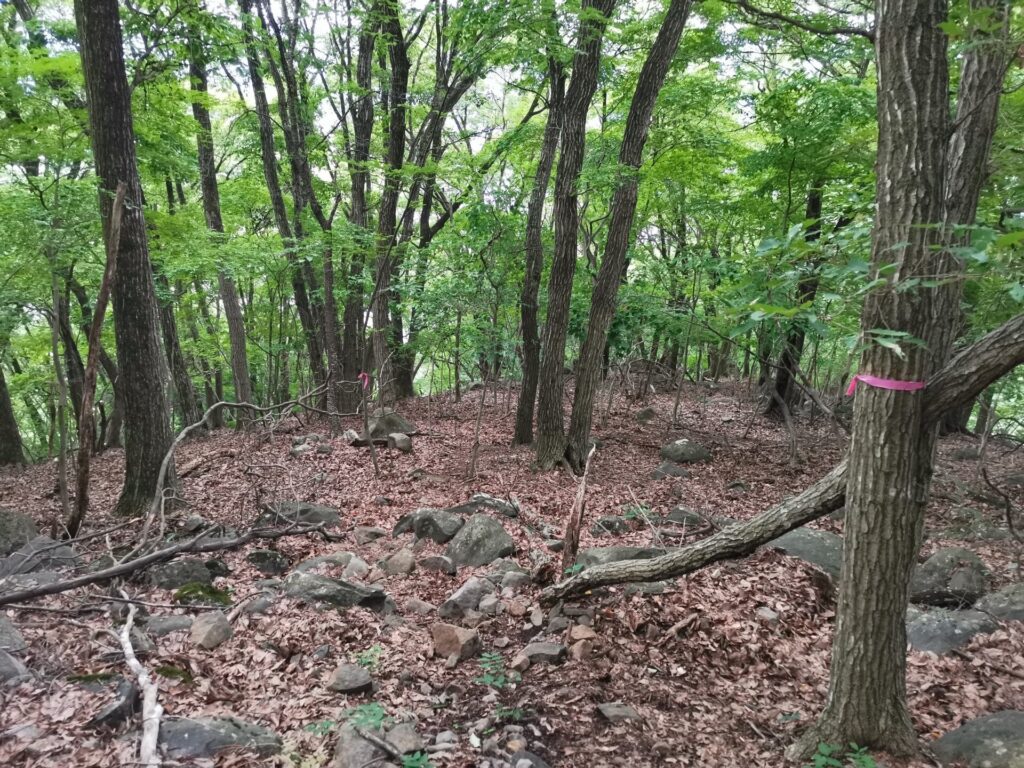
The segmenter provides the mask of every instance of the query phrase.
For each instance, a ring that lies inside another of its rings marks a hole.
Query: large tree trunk
[[[746,556],[785,533],[843,507],[846,495],[847,463],[845,459],[826,476],[799,494],[748,520],[731,526],[703,540],[649,560],[615,562],[590,568],[544,591],[543,599],[547,602],[582,594],[597,587],[623,583],[671,579],[693,572],[719,561]],[[927,385],[920,429],[930,430],[944,413],[962,403],[971,401],[994,382],[1024,362],[1024,313],[1001,326],[955,356]]]
[[[142,191],[137,168],[131,114],[131,96],[125,72],[117,0],[75,0],[75,10],[89,110],[94,161],[100,182],[100,211],[106,237],[113,197],[118,182],[126,182],[128,205],[123,217],[116,269],[117,277],[112,294],[116,337],[125,408],[125,483],[115,511],[120,515],[144,514],[156,493],[161,465],[172,441],[162,359],[157,309],[142,206]],[[172,462],[167,476],[169,485],[176,482]]]
[[[195,94],[192,103],[193,116],[197,124],[198,165],[204,214],[208,230],[218,236],[224,235],[224,228],[222,219],[212,133],[212,122],[207,104],[208,92],[208,81],[201,40],[194,38],[190,40],[190,68],[191,86]],[[246,334],[243,315],[236,287],[233,279],[224,269],[218,269],[218,286],[228,328],[230,354],[235,400],[241,402],[252,402],[252,390],[246,348]]]
[[[24,451],[19,429],[15,416],[6,380],[1,365],[0,368],[0,466],[24,463]]]
[[[549,61],[549,85],[548,118],[542,141],[540,155],[528,206],[525,241],[525,269],[520,301],[523,345],[522,350],[522,363],[523,377],[518,399],[513,445],[527,445],[533,442],[533,421],[537,390],[541,346],[538,326],[539,310],[539,293],[544,261],[542,229],[545,200],[556,153],[561,126],[565,84],[565,75],[560,62],[552,57]]]
[[[560,141],[561,147],[556,180],[554,210],[555,245],[549,280],[548,310],[543,336],[543,356],[540,369],[537,421],[537,459],[541,467],[550,468],[563,458],[565,446],[563,408],[564,377],[563,372],[571,295],[576,263],[579,220],[577,185],[584,158],[587,114],[596,89],[603,34],[617,0],[584,0],[581,6],[578,40],[573,60],[571,81],[566,92]]]
[[[923,515],[931,478],[937,427],[923,424],[924,394],[861,385],[857,390],[847,478],[844,549],[827,705],[816,725],[802,738],[795,751],[812,752],[819,742],[863,745],[901,755],[915,753],[918,744],[906,702],[906,610],[911,575],[923,532]],[[897,381],[927,381],[945,361],[951,348],[960,285],[902,289],[901,282],[913,279],[927,281],[959,274],[962,267],[944,246],[946,144],[949,128],[947,40],[939,25],[946,19],[947,0],[879,0],[877,5],[878,141],[876,215],[872,241],[872,279],[891,275],[866,297],[861,323],[867,346],[860,358],[860,371]],[[925,345],[905,345],[901,356],[871,340],[871,331],[881,328],[905,332]]]
[[[655,41],[641,70],[628,115],[619,156],[621,175],[613,195],[606,246],[592,295],[587,334],[580,356],[566,454],[570,466],[577,472],[582,472],[588,451],[594,400],[601,379],[602,359],[608,337],[608,330],[615,312],[617,293],[625,272],[626,258],[638,196],[640,166],[654,108],[690,12],[691,0],[672,0]]]

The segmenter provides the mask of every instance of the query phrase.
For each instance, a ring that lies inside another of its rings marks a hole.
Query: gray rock
[[[318,570],[340,570],[343,578],[363,578],[369,573],[369,566],[360,558],[352,552],[342,551],[316,557],[303,561],[294,567],[293,573],[307,573]]]
[[[387,535],[387,533],[383,528],[368,526],[357,526],[353,532],[354,538],[357,544],[362,545],[368,544]]]
[[[423,740],[416,730],[414,723],[406,721],[396,724],[387,731],[387,739],[396,749],[404,754],[414,753],[423,750],[425,745]]]
[[[17,574],[4,577],[0,577],[0,594],[34,588],[55,583],[60,580],[60,576],[57,572],[50,570],[46,570],[25,574]]]
[[[13,623],[4,616],[0,614],[0,650],[3,650],[17,653],[25,650],[27,647],[23,637]]]
[[[916,568],[911,583],[910,600],[915,603],[948,607],[970,607],[984,594],[986,584],[986,567],[976,554],[966,549],[955,547],[938,550],[924,563]]]
[[[403,547],[378,564],[385,573],[391,575],[407,575],[413,571],[415,567],[415,558],[411,550]]]
[[[517,502],[503,499],[483,493],[475,493],[468,501],[454,507],[448,508],[450,512],[464,516],[482,512],[494,512],[502,516],[516,519],[521,511]]]
[[[1024,487],[1024,472],[1020,472],[1018,473],[1013,473],[1002,478],[1002,484],[1014,487]]]
[[[607,535],[620,535],[630,532],[630,527],[624,519],[618,516],[609,516],[601,516],[590,528],[591,534],[596,536]]]
[[[149,570],[149,580],[154,586],[165,589],[177,589],[189,583],[212,584],[212,575],[204,562],[196,558],[181,558],[155,566]]]
[[[79,567],[81,563],[79,556],[71,547],[55,541],[47,536],[36,536],[13,552],[4,560],[0,562],[0,576],[30,573],[40,571]]]
[[[427,570],[440,572],[450,576],[455,576],[457,572],[456,566],[452,560],[446,556],[440,555],[436,555],[423,558],[419,562],[420,567]]]
[[[323,523],[327,526],[333,526],[340,523],[341,517],[339,510],[331,507],[300,501],[291,500],[272,505],[266,505],[264,513],[258,518],[261,525],[271,525],[295,522],[312,525]]]
[[[87,723],[87,727],[100,728],[104,727],[114,728],[128,721],[134,716],[135,712],[140,710],[140,690],[134,681],[119,677],[113,699],[109,702],[92,718]]]
[[[532,665],[541,663],[556,664],[565,660],[567,653],[567,648],[563,644],[548,642],[535,642],[529,644],[518,653],[509,665],[515,670],[522,671]]]
[[[661,519],[661,524],[684,526],[688,529],[692,529],[704,526],[708,518],[700,513],[683,507],[676,507],[669,512],[665,517]]]
[[[250,552],[246,557],[247,561],[251,563],[259,572],[265,575],[271,576],[283,574],[287,570],[289,563],[288,559],[282,554],[276,550],[264,549],[258,549]]]
[[[495,588],[491,582],[485,579],[471,577],[439,607],[439,617],[450,620],[465,617],[469,611],[476,611],[483,596],[494,592]]]
[[[153,637],[162,637],[174,632],[191,630],[193,620],[190,616],[178,615],[172,615],[170,616],[155,616],[150,618],[146,625],[146,632]]]
[[[413,435],[418,431],[415,425],[391,409],[385,409],[382,411],[378,410],[369,420],[370,437],[376,439],[387,439],[388,435],[395,433],[406,435]]]
[[[435,623],[431,628],[434,655],[446,659],[454,657],[458,660],[467,660],[481,651],[481,642],[478,632],[473,629],[468,629],[445,623]]]
[[[664,445],[660,451],[661,458],[679,464],[704,462],[712,459],[710,451],[703,446],[693,441],[683,438]]]
[[[225,615],[220,611],[204,612],[193,621],[190,631],[190,638],[193,643],[207,650],[211,650],[219,646],[232,637],[233,630]]]
[[[38,535],[38,530],[32,518],[25,514],[8,509],[0,508],[0,556],[6,556],[32,540]]]
[[[362,606],[383,613],[390,603],[388,597],[382,589],[317,575],[299,572],[291,575],[285,582],[285,594],[312,603],[325,603],[340,607]]]
[[[651,477],[656,480],[667,478],[685,478],[689,477],[689,471],[680,465],[674,462],[665,460],[660,463],[651,474]]]
[[[1024,712],[1011,710],[985,715],[969,722],[943,736],[931,744],[936,755],[944,764],[965,763],[971,768],[1020,768],[1024,763]]]
[[[327,443],[321,443],[316,446],[315,451],[317,454],[326,455],[333,453],[334,447]]]
[[[1024,582],[1006,586],[981,598],[975,605],[976,609],[991,615],[1000,620],[1007,620],[1024,621]]]
[[[912,649],[943,655],[968,643],[975,635],[995,631],[998,627],[997,623],[986,614],[973,610],[950,610],[939,609],[920,613],[915,618],[908,615],[907,638]]]
[[[594,548],[583,550],[577,558],[577,563],[587,567],[620,561],[650,559],[665,554],[667,550],[656,548],[648,548],[628,546],[612,546],[610,547]]]
[[[448,543],[459,531],[464,525],[465,521],[463,517],[448,510],[421,509],[402,517],[395,526],[393,532],[395,536],[411,531],[419,538],[429,539],[440,544]]]
[[[395,449],[403,453],[411,453],[413,449],[412,439],[407,434],[395,432],[387,435],[387,442],[388,448]]]
[[[518,750],[510,756],[510,761],[512,768],[552,768],[547,762],[532,752],[525,750]]]
[[[805,561],[819,568],[835,580],[838,580],[842,562],[842,537],[829,532],[803,527],[794,530],[772,541],[769,546],[779,549],[785,554]]]
[[[195,718],[166,719],[161,722],[159,739],[168,757],[177,760],[189,758],[213,757],[218,751],[228,748],[242,749],[254,752],[264,757],[279,753],[282,747],[282,741],[275,733],[261,726],[228,716]]]
[[[965,446],[957,449],[953,454],[952,459],[960,461],[973,461],[978,460],[980,455],[977,448],[970,446]]]
[[[381,766],[391,755],[360,736],[351,723],[345,723],[338,731],[338,738],[335,748],[332,768],[365,768],[369,766]],[[382,733],[373,734],[383,737]]]
[[[420,615],[427,615],[437,610],[437,607],[430,603],[415,597],[409,597],[404,604],[405,610]]]
[[[502,575],[500,584],[503,589],[509,588],[515,590],[526,586],[530,584],[532,580],[530,575],[526,572],[512,571],[508,571]]]
[[[360,694],[372,690],[373,684],[370,673],[364,668],[355,664],[344,663],[338,666],[333,672],[327,685],[330,690],[346,694]]]
[[[272,607],[275,601],[272,595],[265,594],[253,598],[245,603],[242,608],[243,613],[251,615],[257,615],[269,613],[270,608]]]
[[[645,407],[636,413],[634,417],[637,422],[641,424],[646,424],[656,417],[657,414],[654,408],[650,407]]]
[[[3,650],[0,650],[0,682],[5,683],[27,676],[29,672],[27,668],[18,658]]]
[[[600,703],[597,707],[599,713],[608,721],[612,723],[617,723],[629,721],[640,720],[642,716],[632,707],[619,702]]]
[[[497,521],[485,514],[475,514],[464,525],[448,545],[446,553],[457,566],[480,566],[489,564],[498,558],[514,554],[515,548],[513,539]]]
[[[289,451],[289,455],[294,458],[298,458],[306,454],[310,453],[314,450],[314,446],[310,444],[303,444],[292,447]]]

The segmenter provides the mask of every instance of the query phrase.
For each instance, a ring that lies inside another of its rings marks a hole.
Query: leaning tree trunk
[[[156,492],[161,465],[172,441],[165,384],[161,377],[163,368],[157,307],[143,214],[141,185],[137,168],[131,110],[131,95],[124,67],[122,39],[117,0],[75,0],[75,11],[88,102],[94,162],[100,183],[100,209],[106,237],[113,197],[118,182],[126,182],[128,206],[123,218],[116,270],[118,276],[112,293],[116,339],[125,406],[125,482],[115,512],[134,516],[147,510]],[[168,484],[176,483],[172,462],[168,476]]]
[[[876,49],[878,73],[878,141],[876,215],[872,241],[872,279],[890,275],[866,297],[860,326],[867,345],[861,356],[859,370],[885,379],[906,382],[926,382],[946,360],[950,350],[959,297],[959,282],[926,288],[924,283],[959,274],[963,267],[946,249],[944,191],[947,139],[949,132],[947,40],[940,26],[946,18],[947,0],[879,0],[877,6]],[[852,743],[901,755],[916,753],[917,740],[906,701],[906,612],[910,580],[923,532],[923,514],[929,491],[937,429],[923,424],[924,393],[861,385],[857,390],[847,478],[844,547],[828,699],[819,721],[804,736],[793,751],[807,755],[820,743]],[[871,340],[874,329],[904,332],[924,345],[905,345],[901,355]],[[909,280],[923,281],[920,287],[905,289]]]
[[[543,336],[543,358],[540,366],[537,423],[537,457],[540,467],[549,468],[562,459],[565,446],[563,408],[564,377],[563,371],[571,294],[576,265],[579,218],[577,185],[584,158],[587,113],[596,89],[603,34],[617,0],[584,0],[581,7],[578,41],[573,61],[571,81],[566,92],[560,141],[561,147],[556,180],[554,211],[555,246],[549,279],[548,310]]]
[[[14,412],[12,403],[2,367],[0,365],[0,466],[24,463],[24,451],[19,429]]]
[[[593,291],[587,336],[581,351],[566,454],[570,467],[582,473],[587,456],[594,400],[600,382],[602,360],[608,337],[608,331],[615,312],[617,293],[625,271],[626,258],[637,203],[639,183],[638,174],[655,104],[678,45],[690,11],[691,0],[672,0],[651,50],[642,67],[627,119],[619,157],[620,177],[613,196],[606,247]]]
[[[194,38],[190,41],[190,68],[191,86],[195,94],[192,103],[193,116],[197,124],[198,165],[204,214],[208,230],[218,239],[223,238],[224,228],[222,219],[212,133],[212,122],[207,104],[208,94],[208,80],[201,42]],[[237,290],[233,278],[223,269],[218,269],[218,286],[228,328],[230,354],[235,400],[239,402],[252,402],[252,390],[247,356],[245,324]]]
[[[513,445],[527,445],[533,442],[533,421],[537,390],[540,359],[540,339],[538,331],[539,292],[544,260],[542,229],[545,200],[558,143],[563,107],[565,77],[560,63],[553,57],[549,62],[549,90],[548,121],[544,132],[539,159],[527,212],[525,244],[525,269],[520,302],[523,345],[522,356],[523,379],[518,399]]]

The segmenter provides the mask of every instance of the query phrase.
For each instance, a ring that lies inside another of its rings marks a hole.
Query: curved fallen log
[[[585,592],[598,586],[669,579],[691,573],[716,562],[746,556],[780,536],[842,507],[845,501],[847,463],[845,458],[831,472],[799,494],[748,520],[729,527],[708,538],[664,555],[647,560],[615,562],[592,567],[544,590],[541,596],[542,602],[549,603]],[[984,389],[1024,361],[1024,313],[1012,319],[955,355],[951,361],[931,379],[924,391],[922,422],[925,427],[932,425],[947,411],[978,396]]]

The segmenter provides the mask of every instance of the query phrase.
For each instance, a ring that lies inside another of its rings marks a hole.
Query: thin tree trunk
[[[608,340],[608,330],[615,312],[618,289],[621,282],[636,209],[639,184],[638,174],[655,104],[678,45],[690,11],[691,0],[672,0],[651,50],[642,67],[627,119],[624,136],[619,155],[619,164],[622,173],[613,195],[607,241],[593,292],[586,339],[580,354],[566,455],[570,465],[577,472],[582,472],[587,453],[592,423],[594,399],[599,385],[602,354]]]
[[[25,458],[25,454],[20,432],[13,408],[12,401],[2,367],[0,365],[0,466],[22,464]]]
[[[161,375],[163,369],[157,309],[142,203],[142,191],[137,169],[131,111],[131,94],[124,69],[123,46],[117,0],[75,0],[75,11],[88,101],[94,162],[100,182],[100,206],[105,238],[108,234],[114,190],[121,181],[127,184],[127,207],[123,220],[116,267],[118,276],[112,292],[116,338],[125,405],[125,484],[116,507],[117,514],[133,516],[144,512],[156,494],[161,465],[172,441],[166,392]],[[166,476],[168,485],[177,485],[172,463]]]

